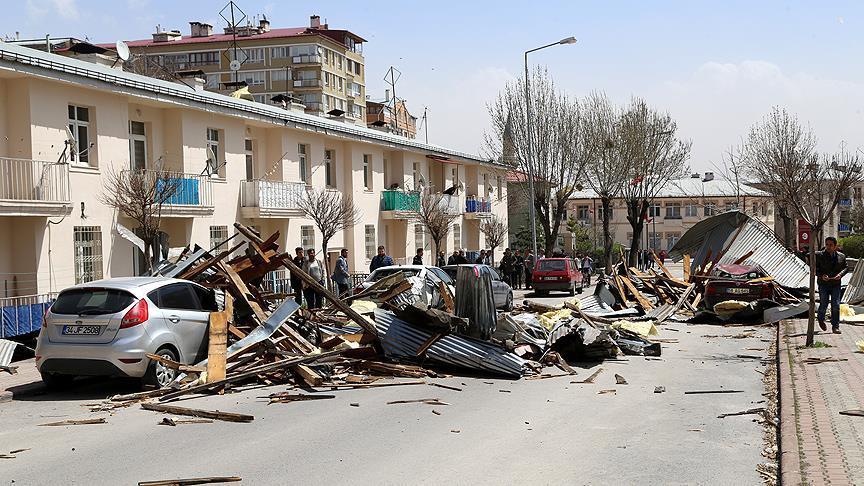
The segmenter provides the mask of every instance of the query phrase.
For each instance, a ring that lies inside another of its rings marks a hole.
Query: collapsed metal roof
[[[759,265],[781,286],[790,288],[801,289],[808,287],[809,269],[806,263],[785,248],[772,229],[760,221],[736,210],[727,212],[702,220],[688,230],[670,251],[670,257],[677,262],[686,254],[691,255],[691,272],[693,272],[707,260],[713,261],[715,265],[734,263],[752,251],[751,255],[739,263],[747,265]]]

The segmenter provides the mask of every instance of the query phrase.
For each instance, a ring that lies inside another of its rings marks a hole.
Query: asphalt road
[[[462,392],[424,385],[330,392],[336,399],[268,405],[261,397],[287,388],[283,386],[252,389],[233,394],[182,400],[174,405],[254,414],[253,423],[218,423],[157,426],[164,415],[132,407],[109,413],[91,413],[84,407],[114,393],[135,391],[128,382],[90,380],[74,393],[38,395],[0,405],[0,454],[29,447],[12,459],[0,459],[0,484],[37,485],[49,484],[118,485],[181,477],[237,475],[247,484],[587,484],[762,484],[754,467],[761,461],[761,428],[747,415],[719,419],[716,415],[760,406],[762,388],[759,359],[735,358],[738,354],[765,355],[773,330],[759,328],[751,338],[703,337],[707,335],[735,336],[744,329],[677,324],[662,326],[660,337],[678,342],[664,343],[662,360],[631,357],[578,368],[579,375],[520,381],[460,376],[433,381],[461,388]],[[45,422],[106,416],[107,424],[40,428]],[[438,398],[450,405],[402,404],[386,405],[387,401]],[[685,395],[686,390],[735,389],[742,393]],[[575,384],[599,368],[604,369],[593,384]],[[626,378],[628,385],[616,385],[615,373]],[[665,393],[654,393],[655,386],[665,386]]]

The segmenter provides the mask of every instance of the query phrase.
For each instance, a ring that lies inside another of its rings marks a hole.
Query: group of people
[[[653,269],[655,262],[654,257],[652,254],[652,250],[644,249],[637,252],[637,266],[640,271],[645,271]],[[655,253],[661,265],[665,263],[666,258],[668,258],[668,253],[665,249]]]
[[[305,251],[302,247],[297,247],[292,262],[323,287],[325,287],[325,270],[324,263],[316,257],[316,250],[311,248]],[[290,282],[295,301],[298,305],[302,305],[305,300],[308,309],[322,308],[324,297],[322,293],[309,285],[304,285],[301,277],[293,272],[290,275]],[[342,249],[336,263],[331,279],[335,284],[338,294],[341,295],[348,291],[350,286],[350,277],[348,261],[348,249]]]

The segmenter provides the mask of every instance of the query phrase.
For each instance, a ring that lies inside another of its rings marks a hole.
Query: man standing
[[[593,272],[593,260],[587,252],[582,261],[582,270],[584,282],[585,285],[591,285],[591,275]]]
[[[485,256],[486,255],[485,250],[481,249],[477,258],[474,263],[477,264],[485,264],[486,259]]]
[[[372,258],[370,265],[370,273],[381,267],[393,265],[393,261],[390,256],[386,255],[385,248],[383,245],[379,245],[377,249],[378,252],[376,256]]]
[[[521,289],[522,285],[522,277],[524,273],[524,258],[517,249],[514,253],[514,264],[512,269],[511,278],[512,283],[514,288]]]
[[[826,332],[825,315],[830,299],[831,309],[831,322],[833,334],[841,334],[839,326],[841,287],[841,278],[846,272],[846,256],[841,252],[837,251],[837,240],[833,237],[826,237],[824,251],[816,252],[815,257],[816,272],[819,294],[818,322],[821,329]]]
[[[439,251],[437,258],[436,266],[441,267],[446,266],[446,264],[445,255],[443,251]]]
[[[347,259],[348,255],[348,250],[343,248],[337,261],[333,275],[332,280],[336,283],[338,291],[338,295],[341,296],[349,291],[350,276]]]
[[[303,286],[302,281],[299,276],[296,275],[295,272],[290,272],[290,281],[291,289],[294,294],[295,301],[298,305],[302,305],[303,299]],[[295,247],[295,257],[292,258],[292,261],[297,267],[302,269],[305,262],[304,252],[302,247]]]
[[[525,249],[524,263],[525,283],[526,289],[532,289],[532,279],[533,271],[536,261],[535,257],[530,249]]]
[[[310,248],[307,252],[307,258],[304,263],[303,270],[316,281],[324,287],[324,267],[320,260],[317,259],[315,250]],[[304,289],[304,296],[307,302],[307,308],[312,309],[317,309],[322,306],[323,296],[312,287]]]
[[[447,261],[447,265],[454,265],[458,264],[458,259],[459,253],[458,249],[454,249],[452,254],[450,256]]]
[[[503,256],[501,260],[500,270],[505,281],[509,285],[513,285],[511,280],[513,271],[514,264],[515,260],[511,253],[510,248],[506,248]]]
[[[413,266],[414,265],[423,265],[423,256],[424,252],[423,248],[418,248],[414,257],[412,261]]]
[[[464,249],[459,249],[455,259],[456,260],[456,264],[467,264],[469,263],[465,255],[465,253]]]

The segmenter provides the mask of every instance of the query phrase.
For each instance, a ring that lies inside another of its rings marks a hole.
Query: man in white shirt
[[[315,250],[311,248],[307,250],[307,258],[303,265],[303,270],[310,276],[323,286],[324,284],[324,267],[321,261],[317,259]],[[322,307],[323,300],[323,296],[313,288],[307,287],[303,290],[308,309],[317,309]]]

